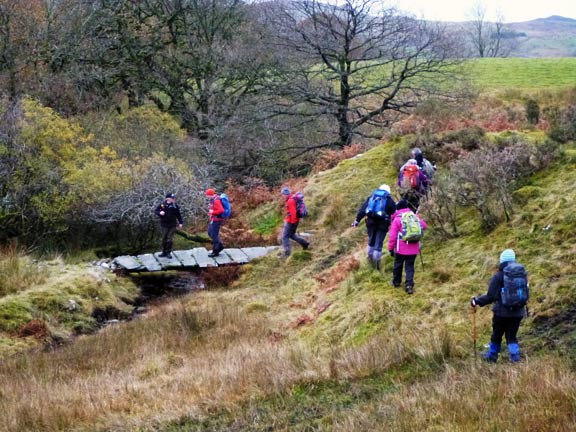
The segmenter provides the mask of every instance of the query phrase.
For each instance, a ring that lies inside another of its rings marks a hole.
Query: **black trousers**
[[[171,227],[167,227],[161,226],[162,234],[162,253],[166,255],[167,254],[168,254],[172,251],[173,243],[173,238],[177,228],[176,226]]]
[[[503,317],[494,315],[492,322],[492,331],[491,342],[497,345],[501,345],[502,340],[503,336],[505,336],[507,344],[516,343],[518,342],[517,335],[522,318],[523,317]]]
[[[417,255],[403,255],[396,253],[395,256],[393,268],[393,284],[396,286],[400,286],[402,279],[402,275],[403,267],[405,268],[406,278],[406,286],[414,286],[415,263]]]

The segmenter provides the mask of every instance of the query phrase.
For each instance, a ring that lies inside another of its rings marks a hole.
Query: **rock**
[[[75,300],[71,299],[69,299],[67,303],[67,304],[66,308],[70,311],[76,311],[78,308],[78,304]]]

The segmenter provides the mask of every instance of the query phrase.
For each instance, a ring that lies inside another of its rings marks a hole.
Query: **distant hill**
[[[547,18],[541,18],[525,22],[509,23],[507,24],[510,29],[517,33],[522,33],[526,35],[520,38],[521,42],[518,50],[514,55],[518,57],[572,57],[576,56],[576,19],[568,18],[554,15]]]

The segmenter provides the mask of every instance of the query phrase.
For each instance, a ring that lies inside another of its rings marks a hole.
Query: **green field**
[[[576,58],[485,58],[472,60],[465,64],[465,70],[470,73],[472,81],[482,89],[494,90],[507,89],[555,89],[576,86]]]

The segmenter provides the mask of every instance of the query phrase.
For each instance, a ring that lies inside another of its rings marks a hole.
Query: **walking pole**
[[[477,363],[477,337],[476,316],[476,307],[472,306],[473,326],[473,340],[474,352],[475,366]]]
[[[425,270],[424,267],[424,263],[422,254],[422,250],[420,248],[419,253],[421,260],[422,268],[423,272]]]

